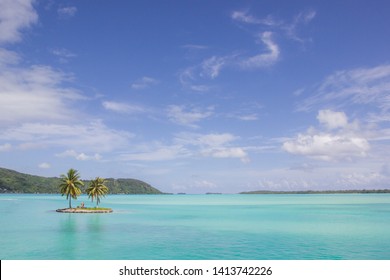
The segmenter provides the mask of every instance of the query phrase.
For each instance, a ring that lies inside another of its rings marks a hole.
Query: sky
[[[256,190],[317,190],[390,188],[390,2],[377,0],[282,1],[276,0],[166,0],[162,1],[140,0],[94,0],[0,0],[0,166],[26,173],[50,177],[59,176],[71,168],[77,169],[84,180],[98,177],[140,179],[167,193],[233,193]]]

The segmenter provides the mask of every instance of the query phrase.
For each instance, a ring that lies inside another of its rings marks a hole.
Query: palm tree
[[[81,193],[80,187],[84,185],[84,184],[80,179],[80,175],[79,175],[77,170],[73,169],[69,169],[69,170],[66,175],[62,174],[61,177],[60,191],[62,195],[66,195],[69,200],[69,208],[72,208],[71,203],[71,198],[77,199],[77,198]]]
[[[100,202],[100,197],[103,196],[103,197],[107,194],[109,190],[107,186],[105,186],[106,180],[102,178],[98,177],[95,178],[95,179],[90,182],[89,186],[86,190],[87,195],[88,193],[89,198],[92,197],[92,203],[95,197],[96,199],[96,208]]]

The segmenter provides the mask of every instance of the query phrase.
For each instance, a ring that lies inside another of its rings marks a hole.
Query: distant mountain
[[[44,177],[20,173],[11,169],[0,168],[0,193],[59,193],[60,178],[56,177]],[[161,194],[161,191],[142,181],[134,179],[118,179],[108,178],[106,184],[109,189],[109,194]],[[89,182],[88,180],[83,180],[85,185],[82,191],[88,186]]]

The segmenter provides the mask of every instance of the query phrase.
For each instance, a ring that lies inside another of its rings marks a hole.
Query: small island
[[[83,208],[77,207],[79,208],[71,208],[57,209],[56,212],[65,213],[111,213],[114,211],[110,208]]]
[[[88,188],[86,190],[88,197],[92,199],[92,203],[95,198],[96,200],[96,206],[92,208],[86,208],[83,201],[80,206],[75,207],[77,208],[72,208],[71,202],[71,198],[76,199],[82,192],[80,188],[85,184],[80,180],[80,176],[77,170],[71,168],[66,175],[61,175],[61,182],[59,186],[62,196],[66,195],[67,200],[69,200],[69,208],[57,209],[56,212],[65,213],[110,213],[114,211],[110,208],[98,208],[98,204],[100,203],[100,198],[105,196],[109,191],[108,187],[105,185],[106,179],[98,177],[90,181]]]

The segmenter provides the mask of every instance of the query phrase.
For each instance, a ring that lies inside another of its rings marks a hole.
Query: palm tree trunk
[[[69,197],[69,208],[73,208],[71,206],[71,197]]]

